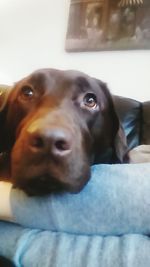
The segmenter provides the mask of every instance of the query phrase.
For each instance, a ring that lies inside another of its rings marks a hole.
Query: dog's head
[[[52,192],[66,190],[70,192],[79,192],[88,180],[90,176],[90,165],[94,163],[109,163],[114,161],[122,162],[125,154],[125,146],[118,118],[116,114],[110,93],[106,85],[102,82],[77,71],[61,71],[49,69],[44,69],[35,72],[17,83],[13,87],[8,96],[7,102],[1,113],[1,123],[3,123],[1,146],[3,150],[9,150],[11,154],[11,174],[14,185],[24,190],[29,194],[44,194]]]

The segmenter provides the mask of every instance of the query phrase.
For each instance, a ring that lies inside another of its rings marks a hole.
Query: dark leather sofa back
[[[150,101],[146,102],[143,103],[129,98],[126,98],[118,96],[114,96],[114,103],[118,116],[123,127],[127,138],[127,141],[129,149],[131,149],[141,144],[150,144]]]
[[[142,116],[143,120],[142,127],[142,135],[141,140],[142,138],[141,142],[144,144],[150,144],[150,101],[146,101],[148,102],[144,102],[142,105]]]

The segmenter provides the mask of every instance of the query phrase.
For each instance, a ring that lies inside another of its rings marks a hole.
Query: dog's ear
[[[7,107],[6,107],[7,105],[8,97],[11,90],[11,87],[6,85],[0,85],[0,151],[1,153],[4,149],[5,145],[6,134],[5,131],[4,127],[5,128],[6,113]]]
[[[119,125],[118,130],[115,137],[114,144],[115,154],[114,156],[118,159],[120,163],[127,161],[127,153],[128,149],[127,146],[127,142],[125,134],[123,128],[120,123],[119,121]]]
[[[9,92],[10,94],[11,87],[6,85],[0,85],[0,115],[1,113],[4,109],[7,103]]]
[[[117,161],[121,163],[125,161],[127,152],[127,142],[125,134],[122,126],[119,120],[119,118],[116,112],[115,107],[113,100],[113,97],[110,92],[106,84],[103,82],[99,80],[98,81],[99,85],[105,96],[108,104],[110,115],[111,115],[112,123],[113,130],[112,131],[113,136],[112,137],[112,144],[114,153],[113,154],[113,159],[115,162]]]

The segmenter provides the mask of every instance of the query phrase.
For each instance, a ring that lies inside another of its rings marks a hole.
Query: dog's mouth
[[[27,179],[23,179],[16,181],[18,182],[14,182],[14,187],[18,188],[24,191],[27,195],[32,196],[42,196],[47,195],[52,193],[57,194],[63,194],[66,192],[68,192],[74,194],[79,193],[83,188],[88,181],[90,177],[90,169],[89,172],[86,176],[86,179],[83,179],[83,177],[78,178],[75,182],[71,183],[72,182],[66,182],[58,180],[58,178],[54,177],[51,176],[47,174],[38,176],[39,177],[31,177],[26,180]]]
[[[75,143],[71,152],[69,155],[61,155],[55,156],[50,153],[45,152],[45,154],[36,151],[36,153],[30,150],[28,146],[23,143],[24,139],[20,138],[15,144],[11,154],[11,168],[12,182],[16,188],[20,188],[21,189],[31,196],[40,196],[49,194],[54,193],[62,193],[66,192],[73,193],[77,193],[81,191],[88,181],[90,177],[90,158],[91,146],[84,147],[83,142]]]
[[[46,174],[44,175],[40,175],[42,176],[28,178],[26,182],[26,180],[23,181],[23,180],[19,183],[14,184],[14,186],[20,188],[30,196],[34,196],[38,195],[40,196],[52,193],[62,193],[66,191],[66,187],[65,184],[59,182],[56,178],[50,176]]]

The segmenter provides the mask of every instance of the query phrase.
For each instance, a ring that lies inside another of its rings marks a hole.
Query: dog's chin
[[[50,175],[43,175],[26,179],[14,179],[14,180],[13,184],[15,188],[18,188],[22,190],[29,196],[42,196],[50,194],[63,194],[67,192],[69,193],[76,194],[80,192],[84,187],[88,181],[90,177],[90,171],[85,175],[86,179],[83,178],[83,176],[72,181],[72,179],[70,179],[70,182],[65,182],[61,181],[57,178],[53,177],[48,176]]]
[[[45,176],[41,176],[37,177],[31,178],[26,181],[18,182],[14,183],[14,187],[18,188],[22,190],[29,196],[42,196],[50,194],[55,193],[63,194],[66,190],[64,185],[53,178],[53,181],[49,182],[46,181]]]

